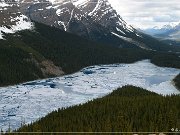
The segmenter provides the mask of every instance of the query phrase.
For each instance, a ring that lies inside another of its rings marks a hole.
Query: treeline
[[[25,125],[15,132],[171,132],[171,129],[180,127],[180,95],[164,96],[159,95],[155,93],[139,88],[131,86],[126,86],[116,90],[110,94],[102,98],[96,99],[82,105],[77,105],[72,107],[59,109],[47,115],[46,117],[42,118],[36,122],[28,125]]]
[[[163,52],[157,52],[156,55],[153,56],[151,60],[152,63],[158,66],[165,67],[179,68],[180,70],[180,57],[177,57],[179,56],[175,54],[171,54]]]
[[[75,35],[62,31],[58,29],[41,24],[35,23],[36,30],[32,31],[22,31],[15,34],[10,34],[6,35],[6,40],[1,40],[0,43],[0,86],[15,84],[26,81],[43,78],[45,77],[42,72],[40,67],[37,65],[44,60],[49,60],[53,61],[56,66],[62,67],[63,71],[67,74],[75,72],[79,70],[84,67],[99,64],[125,63],[130,63],[145,59],[149,59],[157,65],[162,66],[180,68],[180,59],[177,54],[160,52],[150,51],[134,48],[118,48],[111,45],[107,45],[87,40]]]

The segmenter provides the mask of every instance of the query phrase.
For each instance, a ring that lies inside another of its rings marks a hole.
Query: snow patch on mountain
[[[74,5],[79,8],[83,6],[83,7],[86,6],[88,5],[86,4],[88,4],[90,0],[71,0],[73,4]]]
[[[19,16],[18,16],[14,18],[11,19],[11,22],[15,22],[15,25],[7,26],[1,26],[0,29],[0,39],[3,39],[3,33],[14,33],[21,30],[32,29],[33,27],[33,23],[31,22],[30,21],[25,15],[21,15]]]
[[[116,34],[118,33],[111,32],[111,34],[112,34],[119,38],[123,39],[123,40],[133,44],[143,49],[148,50],[153,50],[149,48],[148,48],[145,44],[132,39],[133,38],[130,38],[123,36]],[[140,35],[136,34],[136,36],[142,37]]]
[[[53,6],[50,6],[46,7],[46,9],[51,9],[52,7]]]
[[[49,2],[51,2],[53,4],[57,3],[61,3],[65,1],[66,0],[49,0]]]
[[[10,5],[4,2],[0,2],[0,7],[8,7]]]
[[[63,26],[64,30],[64,31],[68,31],[67,30],[65,23],[61,21],[58,21],[58,25]]]
[[[125,35],[126,35],[122,30],[116,27],[116,30]]]

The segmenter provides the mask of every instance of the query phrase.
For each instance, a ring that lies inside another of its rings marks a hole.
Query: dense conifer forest
[[[62,108],[49,114],[45,117],[32,124],[25,125],[16,131],[21,132],[96,132],[133,132],[166,132],[170,132],[172,128],[176,128],[180,127],[180,95],[163,96],[143,89],[131,86],[126,86],[116,90],[110,94],[104,97],[90,101],[82,105],[77,105],[72,107],[66,108]]]
[[[138,61],[144,59],[150,59],[155,65],[162,66],[180,68],[180,59],[177,54],[154,51],[149,51],[141,49],[133,48],[117,48],[111,45],[107,45],[86,40],[75,35],[67,33],[58,29],[47,26],[39,23],[35,23],[36,30],[32,31],[27,30],[19,32],[15,34],[10,34],[6,35],[6,40],[0,40],[0,86],[10,85],[32,80],[48,77],[52,77],[52,75],[44,76],[43,72],[42,74],[40,63],[44,60],[51,60],[56,66],[61,67],[63,71],[67,74],[75,72],[79,70],[84,67],[92,65],[101,64],[124,63],[130,63]]]
[[[180,73],[174,80],[175,85],[180,91]]]

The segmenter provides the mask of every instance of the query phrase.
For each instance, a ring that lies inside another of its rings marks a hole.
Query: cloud
[[[178,19],[180,18],[169,15],[160,15],[162,16],[157,16],[153,17],[154,22],[177,22],[180,20]]]
[[[109,1],[114,9],[116,9],[118,13],[122,16],[125,21],[131,25],[135,26],[136,27],[145,28],[157,26],[162,26],[166,24],[172,23],[176,23],[180,22],[180,0],[173,0],[169,1],[159,0],[117,0],[109,0]]]

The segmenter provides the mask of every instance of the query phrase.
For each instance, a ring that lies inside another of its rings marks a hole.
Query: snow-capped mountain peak
[[[149,28],[142,31],[148,34],[161,39],[162,40],[171,40],[180,41],[180,22],[176,22],[178,23],[170,23],[165,25],[161,27],[157,27]],[[172,44],[171,42],[170,44]]]
[[[162,26],[155,26],[151,28],[144,29],[142,30],[154,29],[158,30],[163,29],[172,29],[179,25],[180,23],[180,22],[175,22],[177,23],[169,23]]]
[[[5,15],[6,20],[10,20],[18,16],[22,15],[26,16],[30,20],[31,20],[61,29],[71,33],[73,33],[88,39],[104,43],[112,44],[121,47],[125,47],[130,44],[133,46],[149,49],[148,47],[145,47],[143,43],[137,41],[138,38],[142,38],[141,34],[136,31],[132,26],[129,26],[113,8],[108,0],[18,0],[20,1],[10,7],[7,2],[1,2],[2,7],[8,6],[7,10],[0,8],[1,12]],[[8,22],[6,21],[5,24],[11,27],[11,21]],[[10,11],[13,11],[14,16],[12,18],[12,15]],[[0,26],[2,26],[3,21],[0,21]],[[2,36],[3,31],[0,29]]]

